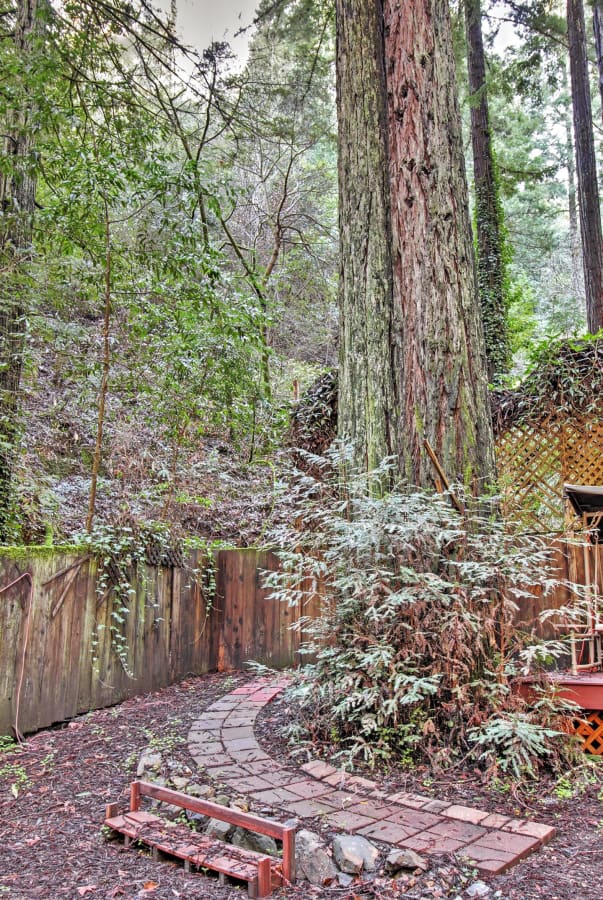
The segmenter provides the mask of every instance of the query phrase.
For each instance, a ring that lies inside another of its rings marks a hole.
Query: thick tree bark
[[[467,48],[468,81],[471,98],[471,129],[473,160],[477,249],[477,276],[484,331],[489,380],[493,381],[495,376],[508,370],[510,354],[508,335],[505,290],[505,264],[503,252],[502,214],[492,142],[487,96],[485,58],[483,42],[480,0],[465,0],[465,17]]]
[[[565,160],[567,171],[567,186],[569,233],[571,261],[571,278],[572,292],[575,298],[580,304],[581,310],[585,311],[582,256],[580,242],[578,218],[578,207],[576,183],[575,160],[572,119],[572,114],[569,102],[564,112],[564,123],[566,140],[565,145]],[[563,84],[569,91],[569,74],[564,67],[563,74]]]
[[[485,349],[479,311],[455,75],[448,0],[417,0],[403,11],[396,0],[385,0],[386,44],[390,132],[389,136],[394,260],[394,304],[401,310],[403,371],[401,380],[402,414],[400,430],[404,438],[402,469],[415,483],[428,484],[434,474],[423,448],[425,438],[430,442],[449,477],[463,481],[479,492],[494,475],[493,439],[487,392]]]
[[[3,128],[4,136],[3,154],[8,164],[0,178],[0,358],[0,541],[6,540],[10,503],[12,476],[18,430],[19,391],[22,369],[26,327],[27,304],[25,298],[28,290],[25,268],[30,257],[35,200],[36,178],[33,161],[32,112],[23,89],[21,100],[9,114]],[[15,55],[21,60],[24,71],[28,66],[27,58],[32,55],[36,31],[37,0],[18,0],[16,7],[14,38]]]
[[[595,42],[595,46],[598,70],[598,79],[599,91],[601,99],[601,114],[603,118],[603,0],[594,0],[593,7],[593,27]]]
[[[584,11],[582,0],[567,0],[567,18],[576,160],[576,167],[587,315],[589,332],[594,333],[603,327],[603,243],[593,130],[586,47]]]
[[[384,25],[380,0],[337,0],[337,97],[339,132],[339,216],[341,251],[339,292],[340,312],[340,360],[339,435],[342,440],[353,443],[356,463],[369,472],[386,457],[396,453],[399,424],[399,414],[396,385],[400,367],[397,351],[398,326],[393,303],[386,91],[384,60]]]
[[[418,0],[403,7],[395,0],[337,0],[339,139],[340,143],[341,349],[340,437],[353,440],[363,451],[358,457],[368,466],[392,450],[398,454],[400,471],[410,482],[426,486],[434,483],[434,468],[424,447],[429,442],[450,478],[459,478],[480,491],[493,476],[493,446],[487,394],[487,376],[475,276],[447,0]]]

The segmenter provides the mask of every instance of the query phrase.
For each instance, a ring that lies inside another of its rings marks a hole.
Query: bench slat
[[[273,886],[278,887],[283,882],[279,872],[279,861],[263,854],[230,845],[202,834],[197,835],[185,826],[171,823],[149,813],[137,811],[106,819],[104,825],[124,835],[128,840],[142,843],[153,849],[184,860],[199,868],[203,867],[248,882],[250,896],[269,897]]]
[[[295,831],[294,827],[284,825],[237,810],[184,794],[180,792],[142,781],[132,783],[132,787],[138,785],[140,795],[182,807],[191,811],[210,816],[240,827],[281,840],[288,834]]]

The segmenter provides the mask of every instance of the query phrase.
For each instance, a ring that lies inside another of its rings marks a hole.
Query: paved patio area
[[[279,813],[302,820],[321,817],[335,829],[384,842],[399,848],[409,848],[425,855],[454,852],[468,858],[483,875],[501,873],[553,838],[556,830],[545,824],[493,814],[478,808],[456,805],[411,793],[386,794],[374,781],[347,775],[323,761],[312,761],[301,766],[297,772],[267,754],[254,738],[254,722],[259,711],[285,688],[287,681],[271,678],[256,678],[212,704],[192,726],[188,736],[189,749],[197,764],[205,767],[209,775],[227,785],[231,790]]]

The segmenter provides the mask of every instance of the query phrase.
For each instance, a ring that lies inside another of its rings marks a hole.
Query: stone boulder
[[[304,878],[314,885],[321,886],[334,880],[337,876],[337,869],[324,844],[316,833],[306,830],[300,830],[296,836],[296,873],[298,878]]]
[[[233,845],[244,849],[272,856],[278,856],[278,849],[275,840],[269,836],[255,833],[243,828],[237,827],[230,840]]]
[[[359,835],[339,835],[333,841],[333,850],[336,863],[343,872],[354,875],[358,874],[362,871],[374,871],[376,866],[379,855],[379,850],[365,838]]]
[[[425,871],[430,867],[426,860],[414,851],[407,849],[393,849],[386,858],[385,867],[386,872],[393,875],[405,869],[410,870],[419,869]]]
[[[162,758],[161,754],[151,750],[152,749],[148,748],[143,751],[139,759],[136,772],[136,776],[139,778],[149,771],[154,772],[159,772],[162,764]]]
[[[205,829],[206,836],[227,842],[233,834],[235,829],[233,825],[218,819],[211,818],[208,823]]]

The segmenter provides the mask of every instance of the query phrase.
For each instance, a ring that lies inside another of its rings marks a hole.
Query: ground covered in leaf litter
[[[185,873],[181,867],[165,862],[153,862],[149,855],[107,840],[101,829],[105,803],[118,800],[124,802],[141,753],[150,748],[162,755],[165,777],[192,769],[196,782],[204,783],[203,771],[196,771],[185,742],[189,726],[208,705],[247,679],[247,674],[196,677],[158,692],[82,716],[63,727],[44,731],[30,738],[19,753],[0,753],[0,895],[12,898],[162,898],[186,897],[192,900],[234,900],[247,894],[236,886],[222,886],[211,876]],[[406,874],[392,882],[379,876],[344,888],[334,885],[317,888],[302,882],[285,893],[290,898],[409,898],[416,899],[481,896],[506,900],[575,900],[599,900],[603,894],[603,804],[600,799],[603,782],[568,775],[565,781],[541,784],[537,792],[486,791],[477,772],[466,771],[436,778],[425,769],[389,770],[380,774],[387,790],[409,790],[514,816],[526,815],[557,826],[559,836],[549,845],[502,876],[481,882],[470,868],[452,855],[430,860],[429,871]],[[282,761],[289,751],[281,735],[292,714],[289,703],[276,700],[259,715],[257,736],[267,750]],[[292,768],[305,759],[299,756],[289,757]],[[324,831],[319,820],[303,826]],[[581,786],[573,796],[568,796],[577,782]]]

